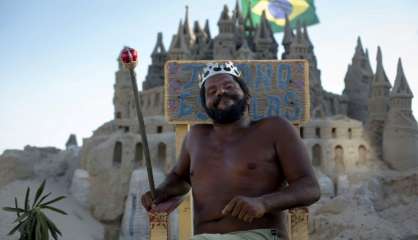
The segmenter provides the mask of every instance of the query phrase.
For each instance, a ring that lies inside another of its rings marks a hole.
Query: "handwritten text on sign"
[[[295,60],[271,61],[256,60],[252,61],[233,61],[241,71],[243,79],[251,91],[250,115],[253,120],[257,120],[265,117],[274,116],[281,116],[286,118],[293,123],[300,123],[308,120],[309,114],[309,100],[308,65],[305,60]],[[165,79],[166,83],[165,88],[165,108],[167,121],[175,123],[211,122],[201,105],[200,96],[199,79],[199,75],[207,62],[214,62],[212,61],[168,61],[165,66]]]

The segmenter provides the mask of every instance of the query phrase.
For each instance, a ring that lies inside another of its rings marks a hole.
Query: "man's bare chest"
[[[193,151],[191,151],[191,164],[190,168],[192,177],[197,174],[202,178],[206,176],[210,178],[216,177],[223,178],[251,178],[255,177],[259,178],[263,176],[278,176],[278,170],[279,160],[273,143],[262,137],[257,138],[250,135],[225,142],[208,137],[195,142]]]

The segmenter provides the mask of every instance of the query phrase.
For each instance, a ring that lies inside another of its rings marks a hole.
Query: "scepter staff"
[[[144,152],[147,171],[151,195],[152,199],[155,199],[155,186],[154,181],[151,161],[150,156],[149,147],[146,134],[146,130],[140,104],[139,103],[138,90],[136,78],[136,74],[134,70],[137,65],[138,61],[138,54],[136,50],[132,48],[128,47],[123,47],[125,48],[121,51],[120,58],[125,68],[129,70],[130,77],[132,84],[135,103],[141,138],[144,145]]]

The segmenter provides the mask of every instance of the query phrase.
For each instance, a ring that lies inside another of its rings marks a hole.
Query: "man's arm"
[[[275,134],[276,141],[274,146],[279,158],[279,162],[285,176],[288,186],[281,191],[261,196],[261,200],[265,207],[267,212],[274,211],[279,211],[296,207],[309,205],[320,199],[320,189],[308,156],[306,148],[295,129],[287,120],[280,118],[273,118],[273,127]]]
[[[173,200],[171,204],[170,203],[160,208],[157,208],[157,210],[170,212],[172,210],[181,202],[181,198],[176,198],[184,195],[189,192],[190,188],[190,176],[189,172],[190,166],[190,158],[189,153],[187,149],[187,144],[190,133],[190,131],[184,139],[181,149],[178,161],[162,183],[156,188],[155,195],[155,199],[152,199],[150,192],[148,192],[142,195],[141,200],[144,207],[149,212],[157,204],[159,204],[168,201]]]

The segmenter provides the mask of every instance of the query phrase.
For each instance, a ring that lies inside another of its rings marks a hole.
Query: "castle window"
[[[133,163],[134,169],[141,167],[143,164],[143,148],[142,143],[137,143],[135,148],[135,152],[134,165]]]
[[[320,138],[321,136],[321,132],[319,127],[315,128],[315,134],[317,138]]]
[[[162,133],[163,131],[163,126],[157,126],[157,133]]]
[[[129,128],[130,127],[127,126],[123,127],[125,133],[129,132]]]
[[[368,84],[369,83],[368,78],[367,76],[363,75],[362,77],[362,81],[364,84]]]
[[[336,128],[332,128],[332,138],[336,138]]]
[[[154,105],[155,107],[159,105],[160,103],[160,93],[156,93],[155,97],[153,98],[155,98],[154,101]]]
[[[140,95],[140,104],[142,108],[144,105],[144,99],[143,95]]]
[[[119,168],[121,166],[122,158],[122,143],[118,141],[117,141],[114,147],[113,158],[113,166]]]
[[[312,148],[312,162],[313,166],[320,166],[322,161],[322,150],[320,145],[319,144],[315,144]]]
[[[149,95],[147,98],[147,106],[145,107],[149,108],[151,105],[151,98]]]
[[[348,130],[348,138],[351,139],[352,137],[352,130],[350,127]]]
[[[299,128],[300,136],[302,138],[304,138],[304,128],[302,127]]]
[[[117,119],[121,119],[122,115],[121,117],[121,112],[116,112],[115,117]]]
[[[157,165],[161,167],[163,167],[165,165],[166,161],[166,145],[163,143],[159,143],[158,146],[158,163]]]

